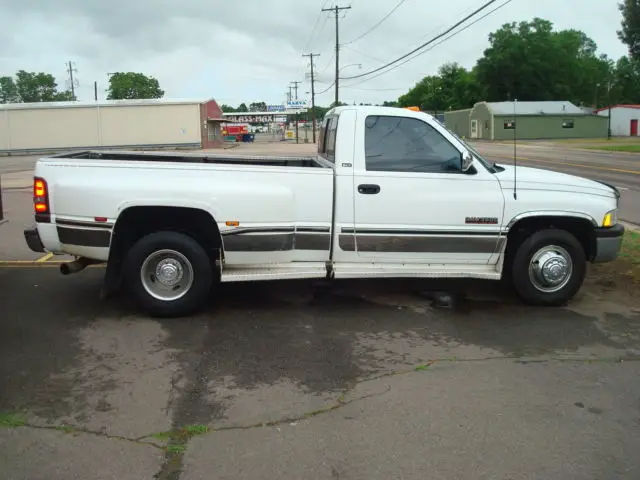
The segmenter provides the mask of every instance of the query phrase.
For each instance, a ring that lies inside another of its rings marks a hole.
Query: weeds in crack
[[[142,445],[152,446],[158,448],[163,448],[162,446],[150,441],[144,441],[141,439],[131,438],[118,435],[112,435],[102,431],[97,431],[71,425],[41,425],[28,423],[26,415],[13,413],[0,413],[0,428],[27,428],[41,430],[48,430],[66,433],[67,434],[84,434],[109,439],[125,441]]]
[[[21,414],[17,413],[0,413],[0,428],[15,428],[22,427],[27,425],[26,415]]]
[[[174,429],[155,433],[141,437],[135,440],[142,440],[145,438],[152,438],[167,442],[175,442],[172,444],[186,443],[193,437],[205,434],[209,432],[209,427],[201,424],[194,424],[192,425],[187,425],[178,429]]]

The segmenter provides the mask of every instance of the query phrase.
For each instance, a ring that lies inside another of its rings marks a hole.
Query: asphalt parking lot
[[[408,280],[321,282],[272,282],[223,285],[205,312],[187,319],[159,320],[140,315],[126,298],[98,299],[104,268],[91,266],[77,275],[61,276],[54,260],[22,251],[21,225],[30,224],[30,192],[21,186],[18,169],[12,186],[3,192],[10,222],[0,227],[0,397],[0,479],[262,479],[285,478],[325,479],[639,479],[640,471],[640,305],[634,285],[615,285],[602,269],[593,268],[584,287],[569,307],[548,309],[525,306],[492,283],[444,283]]]
[[[640,474],[640,383],[640,308],[630,299],[588,287],[568,309],[530,309],[484,285],[470,287],[470,296],[449,308],[436,306],[427,291],[432,285],[417,281],[347,282],[328,287],[320,281],[225,285],[206,312],[188,319],[160,321],[140,316],[125,299],[97,300],[103,268],[91,268],[75,276],[61,277],[53,266],[0,268],[2,319],[0,326],[0,445],[0,465],[4,479],[281,478],[426,478],[494,478],[638,478]]]

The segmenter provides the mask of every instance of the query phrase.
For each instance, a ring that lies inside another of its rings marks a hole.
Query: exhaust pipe
[[[66,275],[76,273],[81,271],[88,266],[93,264],[102,263],[99,261],[95,260],[84,257],[80,257],[73,261],[60,264],[60,270],[61,274]]]

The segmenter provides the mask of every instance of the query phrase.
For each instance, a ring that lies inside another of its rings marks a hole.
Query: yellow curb
[[[53,253],[50,252],[40,258],[34,261],[37,263],[46,262],[53,257]]]

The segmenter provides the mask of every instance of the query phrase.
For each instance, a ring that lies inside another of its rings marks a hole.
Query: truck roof
[[[397,116],[399,115],[418,118],[426,116],[433,118],[433,116],[426,112],[410,110],[410,109],[402,107],[374,106],[365,105],[346,105],[342,106],[334,107],[327,112],[326,115],[339,115],[341,112],[349,110],[354,110],[373,115],[384,115]]]

